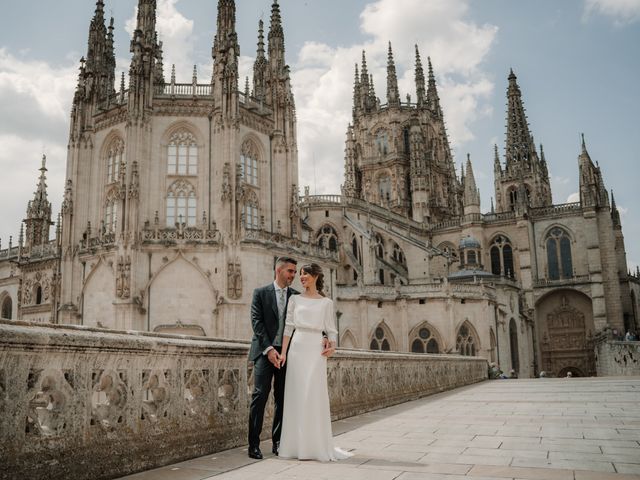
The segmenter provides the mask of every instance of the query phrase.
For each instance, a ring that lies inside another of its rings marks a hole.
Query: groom
[[[254,388],[251,401],[249,419],[249,439],[248,457],[261,460],[263,456],[259,447],[265,408],[273,381],[275,407],[272,431],[273,453],[278,454],[282,423],[286,367],[279,368],[282,339],[285,323],[287,303],[290,295],[300,293],[289,287],[295,278],[297,261],[289,257],[279,257],[276,261],[274,282],[268,285],[254,290],[251,308],[251,317],[253,336],[249,356],[249,360],[254,362]]]

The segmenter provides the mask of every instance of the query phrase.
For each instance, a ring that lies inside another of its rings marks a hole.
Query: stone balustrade
[[[246,444],[252,369],[247,361],[248,343],[203,338],[133,332],[118,332],[80,327],[44,326],[2,320],[0,327],[0,479],[107,479]],[[329,383],[333,419],[343,418],[486,379],[486,360],[459,356],[404,354],[344,350],[337,353],[329,362]],[[270,413],[264,423],[270,425]]]
[[[604,340],[596,343],[596,368],[598,376],[640,376],[640,341],[624,341]]]

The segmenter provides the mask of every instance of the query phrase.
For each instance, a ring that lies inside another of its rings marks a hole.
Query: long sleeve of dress
[[[287,311],[285,321],[285,326],[283,336],[291,337],[295,328],[295,295],[291,295],[289,299],[287,307]]]
[[[329,299],[325,311],[324,330],[329,340],[335,344],[337,340],[338,332],[336,325],[336,316],[335,305],[333,301]]]

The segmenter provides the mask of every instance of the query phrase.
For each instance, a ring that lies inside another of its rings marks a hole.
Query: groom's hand
[[[272,349],[268,351],[267,356],[268,360],[277,368],[280,368],[280,356],[276,350],[272,348]]]

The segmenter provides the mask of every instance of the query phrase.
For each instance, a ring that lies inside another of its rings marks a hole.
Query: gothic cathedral
[[[470,157],[458,176],[450,148],[431,59],[424,65],[417,47],[415,53],[415,102],[400,97],[391,43],[388,50],[386,102],[377,98],[364,53],[355,68],[352,123],[346,127],[344,184],[339,195],[299,196],[296,115],[279,4],[273,0],[267,38],[260,19],[252,82],[240,89],[235,1],[220,0],[212,53],[213,77],[201,80],[195,67],[191,83],[176,83],[174,68],[168,81],[164,76],[163,53],[156,31],[156,0],[139,0],[128,77],[115,78],[114,19],[106,23],[103,0],[98,0],[90,26],[88,52],[82,60],[71,111],[65,193],[53,240],[49,238],[53,217],[46,190],[46,166],[44,157],[36,193],[20,231],[18,244],[0,251],[0,303],[2,319],[82,325],[99,329],[132,330],[247,340],[250,336],[249,308],[253,289],[271,281],[275,257],[285,254],[324,266],[330,296],[336,299],[341,348],[481,356],[525,378],[539,373],[595,375],[594,345],[601,336],[639,327],[640,273],[628,274],[619,212],[583,142],[578,158],[580,202],[558,205],[553,203],[545,153],[533,143],[516,74],[509,72],[507,89],[507,134],[504,158],[494,148],[495,204],[483,215]]]

